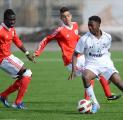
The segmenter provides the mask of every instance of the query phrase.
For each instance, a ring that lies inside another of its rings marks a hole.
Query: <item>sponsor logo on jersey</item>
[[[89,56],[96,57],[102,57],[103,54],[94,54],[90,52],[89,51]]]

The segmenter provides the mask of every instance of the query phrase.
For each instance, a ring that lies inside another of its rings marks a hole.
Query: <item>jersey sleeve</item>
[[[75,22],[77,33],[78,31],[78,40],[79,40],[81,36],[79,34],[80,30],[79,32],[79,27],[77,22]]]
[[[107,48],[110,49],[111,45],[112,39],[111,35],[108,35],[109,40]]]
[[[52,33],[48,35],[40,42],[38,47],[36,51],[35,50],[35,55],[38,56],[42,53],[47,44],[52,40],[55,39],[58,33],[58,29],[55,29]]]
[[[75,49],[75,52],[82,54],[84,53],[85,43],[85,39],[82,37],[81,37],[78,42]]]
[[[14,31],[14,36],[13,40],[14,44],[18,47],[22,46],[23,43],[22,42],[19,38],[18,35],[17,36],[15,29]]]

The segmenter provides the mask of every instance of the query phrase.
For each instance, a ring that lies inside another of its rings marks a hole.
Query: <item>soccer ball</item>
[[[77,110],[81,113],[90,113],[92,109],[92,102],[89,100],[83,99],[78,101]]]

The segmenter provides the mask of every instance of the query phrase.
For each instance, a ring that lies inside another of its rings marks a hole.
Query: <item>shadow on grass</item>
[[[13,107],[7,108],[3,106],[0,106],[2,112],[3,111],[10,111],[14,113],[18,113],[19,112],[24,113],[22,112],[27,113],[31,113],[29,114],[36,113],[40,113],[40,114],[42,113],[51,114],[55,113],[53,114],[79,114],[78,112],[73,110],[74,111],[70,110],[72,111],[67,110],[67,109],[66,107],[64,111],[63,109],[64,105],[68,104],[64,102],[57,102],[51,101],[53,102],[49,101],[42,101],[40,102],[25,102],[25,104],[27,107],[27,109],[22,109],[24,110],[19,109],[11,108]],[[71,104],[73,103],[68,103]]]
[[[28,109],[23,110],[19,109],[15,109],[11,107],[10,108],[6,108],[3,106],[1,107],[0,105],[1,111],[6,111],[10,112],[9,111],[15,114],[16,113],[20,112],[21,113],[36,114],[34,113],[43,114],[59,114],[59,115],[61,114],[66,115],[64,114],[69,115],[78,115],[78,114],[80,115],[80,113],[75,110],[77,109],[73,110],[70,110],[70,108],[68,104],[68,103],[64,102],[60,102],[48,101],[38,101],[34,102],[25,102],[25,105],[27,105]],[[116,111],[99,111],[100,114],[115,114],[117,113],[122,114],[123,112],[123,111],[118,112]],[[103,106],[105,106],[107,104],[109,103],[105,103],[105,105],[103,102]],[[71,101],[70,105],[73,104]],[[85,115],[83,114],[81,114],[81,115]]]

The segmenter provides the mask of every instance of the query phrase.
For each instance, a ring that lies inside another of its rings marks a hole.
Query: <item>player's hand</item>
[[[34,60],[36,57],[35,53],[34,52],[32,56]]]
[[[33,57],[34,56],[29,54],[25,56],[29,59],[27,60],[29,60],[33,62],[34,63],[36,63],[35,58]]]
[[[74,74],[76,73],[72,71],[69,77],[68,76],[68,80],[73,80],[74,79],[76,75]]]
[[[36,57],[35,53],[33,53],[32,58],[35,60],[37,56]]]

